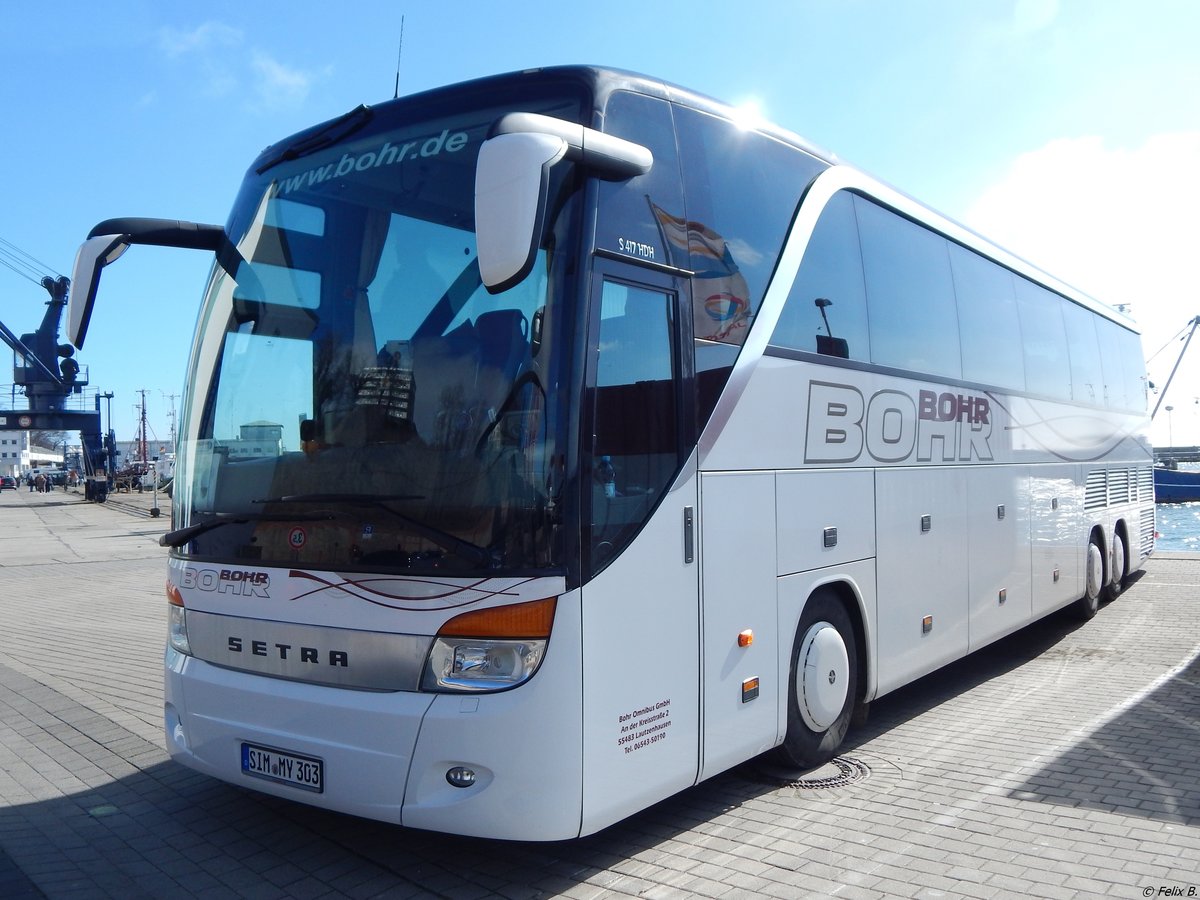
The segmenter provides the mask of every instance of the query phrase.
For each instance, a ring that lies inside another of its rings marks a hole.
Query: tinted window
[[[1125,384],[1125,408],[1143,412],[1147,409],[1147,389],[1146,368],[1140,339],[1136,334],[1118,326],[1114,326],[1117,330],[1117,342]]]
[[[551,204],[532,275],[514,289],[493,297],[481,287],[475,252],[472,189],[477,150],[494,121],[510,107],[438,109],[436,118],[424,119],[407,105],[403,110],[378,108],[370,124],[339,141],[250,174],[230,219],[229,234],[244,261],[233,275],[218,265],[210,282],[188,378],[190,389],[177,464],[189,488],[174,494],[178,526],[230,522],[198,533],[179,551],[195,557],[253,560],[262,565],[302,565],[315,569],[493,574],[563,566],[563,502],[563,453],[575,399],[566,390],[577,344],[579,201],[573,165],[556,166],[549,176]],[[578,120],[577,101],[524,99],[519,108]]]
[[[1008,270],[959,245],[949,243],[952,272],[957,300],[962,349],[963,376],[968,380],[1019,390],[1025,389],[1024,365],[1021,349],[1021,336],[1012,275]]]
[[[675,340],[675,295],[662,291],[607,280],[603,281],[597,348],[591,503],[590,572],[595,573],[605,566],[639,529],[676,472],[678,461]]]
[[[596,248],[611,251],[637,259],[688,268],[687,253],[667,243],[655,209],[662,209],[682,216],[682,200],[679,165],[669,103],[627,91],[613,93],[606,106],[604,128],[606,132],[647,147],[653,154],[653,164],[649,172],[644,175],[621,181],[600,180],[596,241]]]
[[[857,196],[855,202],[861,238],[868,305],[870,312],[871,359],[878,364],[955,378],[961,377],[958,322],[946,240],[928,230]]]
[[[1021,326],[1027,388],[1030,392],[1063,399],[1071,399],[1071,371],[1062,312],[1062,298],[1022,278],[1016,278],[1015,282]]]
[[[1137,335],[1111,321],[1097,318],[1096,327],[1105,387],[1104,394],[1106,404],[1111,408],[1144,411],[1146,407],[1146,394],[1145,367],[1142,357],[1142,348]]]
[[[1067,335],[1071,375],[1072,398],[1077,402],[1099,405],[1105,404],[1104,389],[1104,378],[1096,332],[1097,316],[1072,302],[1062,300],[1062,309]]]
[[[801,151],[755,132],[741,129],[729,121],[683,108],[677,108],[687,205],[686,217],[676,210],[664,210],[675,217],[662,223],[674,242],[690,246],[690,268],[697,273],[693,281],[693,312],[695,337],[741,344],[762,298],[802,192],[824,165]]]
[[[821,214],[805,252],[799,271],[771,339],[772,344],[793,349],[863,360],[870,360],[866,302],[857,226],[851,194],[840,192],[834,196]]]
[[[661,226],[675,248],[688,247],[687,267],[696,273],[691,282],[697,401],[697,430],[704,428],[731,371],[737,352],[762,299],[802,192],[826,165],[795,148],[738,127],[728,121],[682,107],[675,107],[687,204],[686,210],[666,208],[655,210]]]

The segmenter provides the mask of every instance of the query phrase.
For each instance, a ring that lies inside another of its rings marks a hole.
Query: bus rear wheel
[[[1105,599],[1110,601],[1116,599],[1122,591],[1126,574],[1126,563],[1124,543],[1120,533],[1114,533],[1111,554],[1111,569],[1112,577],[1105,589]]]
[[[1094,617],[1098,611],[1100,600],[1104,587],[1104,555],[1097,538],[1094,534],[1090,539],[1086,554],[1085,593],[1074,605],[1074,611],[1078,618],[1086,621]]]
[[[815,593],[809,600],[799,623],[794,644],[789,682],[788,716],[786,737],[775,753],[778,762],[789,767],[812,769],[831,759],[839,750],[848,729],[857,699],[858,659],[853,626],[846,609],[832,590],[824,589]]]

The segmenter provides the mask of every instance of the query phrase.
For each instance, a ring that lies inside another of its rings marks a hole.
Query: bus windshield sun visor
[[[237,252],[228,241],[223,227],[177,220],[146,218],[117,218],[103,221],[93,228],[77,253],[73,269],[68,304],[68,340],[82,350],[97,292],[101,269],[117,260],[131,244],[211,250],[217,253],[219,262],[227,271],[236,272]]]
[[[480,278],[489,293],[497,294],[520,283],[531,271],[540,241],[547,209],[551,168],[565,158],[578,164],[585,172],[610,180],[623,180],[647,173],[653,164],[653,153],[644,146],[556,118],[532,113],[510,113],[498,119],[481,148],[477,162],[475,192],[475,222]]]

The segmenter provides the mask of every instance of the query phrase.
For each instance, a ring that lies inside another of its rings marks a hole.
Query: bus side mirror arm
[[[481,145],[476,170],[475,199],[475,227],[481,280],[489,293],[499,293],[521,282],[531,271],[541,239],[548,203],[549,174],[552,167],[564,159],[578,163],[586,173],[612,180],[624,180],[649,171],[654,161],[651,151],[641,145],[573,123],[540,114],[510,112],[493,125],[490,137]]]
[[[73,268],[68,305],[68,338],[75,347],[82,349],[93,309],[102,269],[119,258],[131,244],[141,244],[217,251],[219,260],[228,271],[239,256],[228,240],[223,227],[176,220],[141,218],[120,218],[103,221],[93,228],[77,253]]]

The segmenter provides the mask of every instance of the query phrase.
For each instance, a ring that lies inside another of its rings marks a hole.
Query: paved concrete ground
[[[879,701],[844,753],[848,774],[867,777],[840,787],[796,786],[747,765],[693,788],[593,837],[557,845],[511,844],[428,834],[327,813],[242,791],[169,763],[160,732],[165,554],[155,543],[168,521],[146,517],[149,495],[121,495],[108,505],[86,504],[78,495],[4,492],[0,497],[0,897],[488,897],[706,896],[711,897],[1133,897],[1200,896],[1200,556],[1155,557],[1132,589],[1083,627],[1059,615]]]

